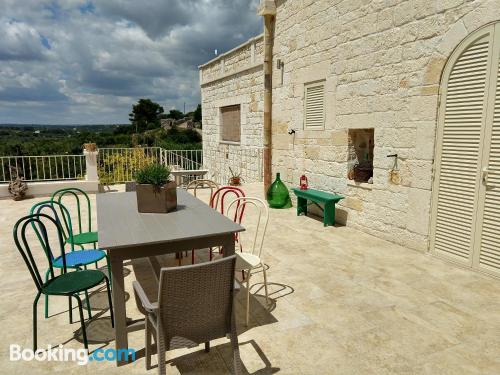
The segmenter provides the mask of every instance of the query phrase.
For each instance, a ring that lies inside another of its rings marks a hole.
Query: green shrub
[[[135,179],[138,184],[149,184],[153,185],[158,188],[168,183],[170,175],[170,169],[166,166],[159,164],[155,163],[153,164],[147,165],[137,171],[135,175]]]

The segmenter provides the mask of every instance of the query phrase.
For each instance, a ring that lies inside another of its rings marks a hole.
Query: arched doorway
[[[450,57],[444,69],[441,81],[441,96],[438,123],[435,164],[431,229],[431,250],[434,254],[476,269],[500,276],[500,21],[486,26],[469,35],[455,50]]]

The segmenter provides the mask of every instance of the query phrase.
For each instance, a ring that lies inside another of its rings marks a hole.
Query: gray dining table
[[[123,261],[147,257],[153,258],[159,255],[168,254],[188,250],[222,246],[224,257],[234,254],[235,245],[234,234],[245,230],[244,228],[208,206],[202,201],[183,190],[177,189],[177,210],[166,214],[138,213],[135,192],[97,194],[97,213],[99,248],[106,250],[110,259],[115,326],[115,345],[117,350],[128,349],[128,333],[143,328],[143,321],[127,323],[124,283]],[[117,357],[117,364],[121,365],[126,363],[131,359],[121,360]]]

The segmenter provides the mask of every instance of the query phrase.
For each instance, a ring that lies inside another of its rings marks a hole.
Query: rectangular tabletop
[[[177,210],[169,213],[139,213],[137,209],[136,192],[97,194],[97,217],[99,232],[99,247],[108,250],[124,249],[147,245],[162,244],[181,241],[187,239],[201,239],[212,236],[244,231],[244,228],[216,211],[200,200],[183,190],[177,189]]]

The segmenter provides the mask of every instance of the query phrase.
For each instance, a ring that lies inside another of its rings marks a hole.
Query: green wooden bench
[[[320,208],[324,214],[323,222],[325,226],[333,226],[335,223],[335,204],[345,197],[338,195],[313,189],[301,190],[295,187],[293,190],[298,199],[297,206],[297,216],[302,214],[307,215],[308,207],[308,201]],[[324,204],[324,209],[319,205]]]

